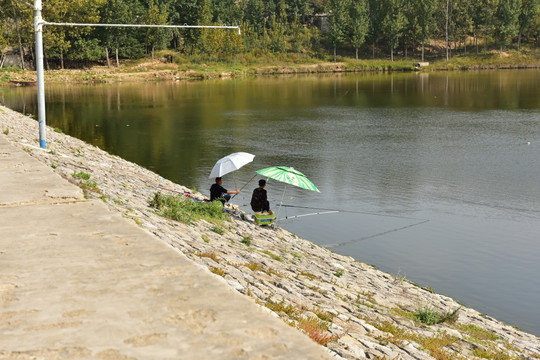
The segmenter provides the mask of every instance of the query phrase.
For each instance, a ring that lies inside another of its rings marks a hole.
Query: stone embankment
[[[339,255],[281,229],[261,228],[252,223],[249,216],[238,212],[222,225],[201,221],[193,225],[188,225],[160,217],[148,204],[158,190],[167,189],[182,193],[191,191],[180,185],[175,184],[150,171],[67,135],[48,130],[48,151],[37,148],[37,121],[0,106],[0,134],[44,163],[52,167],[58,174],[82,187],[89,198],[100,198],[113,210],[132,220],[143,229],[179,250],[193,261],[205,266],[234,289],[262,306],[269,308],[285,321],[328,348],[337,358],[354,359],[540,359],[540,339],[459,304],[449,297],[437,294],[412,284],[405,279],[387,274],[349,257]],[[72,173],[89,173],[90,179],[73,178]],[[193,194],[202,199],[201,194]]]

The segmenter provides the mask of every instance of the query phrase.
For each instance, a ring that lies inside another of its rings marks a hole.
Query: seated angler
[[[222,187],[222,178],[220,177],[216,177],[215,182],[211,187],[210,190],[210,201],[218,200],[222,202],[223,205],[230,200],[231,196],[230,194],[237,194],[241,191],[240,190],[230,191]]]
[[[250,204],[254,212],[268,212],[268,214],[272,214],[272,211],[270,210],[269,203],[267,199],[267,193],[265,189],[266,181],[262,178],[259,182],[259,187],[254,190]]]

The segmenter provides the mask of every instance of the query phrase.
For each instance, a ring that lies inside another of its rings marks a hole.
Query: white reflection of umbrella
[[[209,177],[210,178],[216,177],[220,177],[228,173],[239,169],[248,163],[252,162],[255,156],[251,154],[243,152],[237,152],[226,156],[218,160],[214,166]]]

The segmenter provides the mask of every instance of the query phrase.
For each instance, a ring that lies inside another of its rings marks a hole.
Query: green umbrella
[[[261,175],[289,184],[305,189],[320,192],[317,188],[304,174],[297,170],[291,167],[281,166],[276,166],[258,170],[256,172]],[[283,192],[282,198],[280,204],[282,205],[285,193],[286,186],[285,185]],[[276,216],[276,222],[279,218],[279,213],[281,205]]]
[[[256,172],[261,175],[289,184],[305,189],[320,192],[317,188],[304,174],[297,170],[291,167],[281,166],[276,166],[258,170]]]

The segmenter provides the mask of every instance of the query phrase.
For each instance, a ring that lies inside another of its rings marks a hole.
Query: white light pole
[[[39,126],[39,136],[40,148],[47,149],[46,132],[46,119],[45,100],[44,77],[43,54],[43,20],[41,15],[42,5],[42,0],[34,0],[34,21],[35,41],[37,84],[38,118]]]

